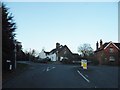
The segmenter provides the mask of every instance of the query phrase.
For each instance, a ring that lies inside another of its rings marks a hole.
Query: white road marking
[[[49,71],[50,70],[48,66],[46,70],[47,71]]]
[[[85,76],[81,74],[79,70],[76,71],[89,83],[91,82],[85,77]]]
[[[43,71],[49,71],[57,67],[51,67],[53,68],[47,67],[47,69],[43,69]]]

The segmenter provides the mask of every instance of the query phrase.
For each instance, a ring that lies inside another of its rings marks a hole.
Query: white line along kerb
[[[79,70],[76,71],[89,83],[91,82],[85,77],[85,76],[81,74]]]

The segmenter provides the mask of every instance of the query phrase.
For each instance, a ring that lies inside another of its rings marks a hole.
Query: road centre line
[[[89,83],[91,82],[85,77],[85,76],[81,74],[79,70],[76,71]]]

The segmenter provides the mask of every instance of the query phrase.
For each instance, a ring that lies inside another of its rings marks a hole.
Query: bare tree
[[[91,56],[89,55],[93,54],[93,50],[90,44],[85,43],[85,44],[80,45],[78,48],[78,52],[84,56],[84,57],[87,56]]]

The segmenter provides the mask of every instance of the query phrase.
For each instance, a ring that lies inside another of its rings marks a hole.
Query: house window
[[[67,53],[65,49],[64,54],[66,54]]]
[[[115,61],[115,58],[112,56],[110,56],[109,59],[109,61]]]
[[[62,61],[63,57],[60,57],[60,61]]]
[[[112,53],[114,52],[114,49],[111,47],[110,46],[109,52]]]

